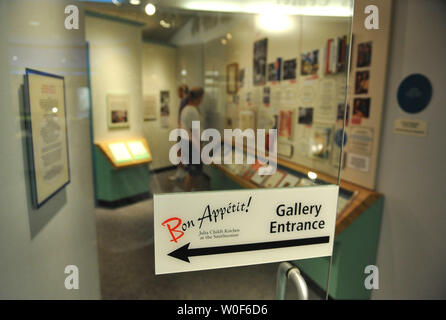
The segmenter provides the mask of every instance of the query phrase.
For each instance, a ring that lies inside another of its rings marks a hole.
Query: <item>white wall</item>
[[[85,20],[86,38],[90,46],[91,89],[92,93],[94,138],[94,142],[139,137],[143,137],[142,92],[142,52],[141,27],[136,26],[121,22],[113,21],[107,19],[87,16]],[[106,100],[107,94],[130,94],[129,128],[108,129],[108,116]]]
[[[152,153],[152,162],[150,166],[150,170],[173,166],[169,159],[169,151],[174,142],[169,142],[169,135],[170,131],[178,126],[178,118],[179,100],[177,92],[176,67],[177,51],[175,47],[149,43],[144,43],[143,48],[142,61],[143,95],[155,95],[157,106],[156,110],[157,116],[156,120],[145,121],[143,125],[144,135],[148,142]],[[161,123],[160,108],[160,91],[170,91],[170,106],[169,127],[162,127]]]
[[[446,299],[446,243],[445,239],[446,221],[446,212],[444,204],[446,175],[445,167],[446,159],[446,128],[445,124],[446,116],[444,83],[446,83],[445,65],[446,49],[445,39],[446,27],[446,2],[439,0],[399,0],[395,2],[388,72],[387,96],[384,107],[381,153],[379,164],[377,183],[377,191],[384,193],[385,201],[377,263],[380,273],[380,289],[373,292],[373,299]],[[433,97],[428,107],[419,114],[409,115],[400,109],[396,98],[399,84],[404,78],[413,73],[421,73],[429,78],[433,87]],[[424,138],[399,135],[393,133],[393,122],[398,118],[428,120],[428,136]]]
[[[84,30],[70,31],[64,29],[64,9],[68,2],[50,0],[34,1],[18,0],[12,1],[0,0],[0,92],[2,99],[2,115],[0,119],[0,143],[2,152],[0,178],[1,183],[0,202],[0,299],[99,299],[100,295],[94,209],[89,120],[80,92],[84,92],[87,86]],[[20,115],[23,107],[21,92],[25,67],[32,68],[65,76],[71,182],[68,186],[38,210],[32,209],[24,136]],[[66,266],[73,264],[79,267],[79,290],[67,290],[64,285]],[[83,16],[79,25],[83,25]]]

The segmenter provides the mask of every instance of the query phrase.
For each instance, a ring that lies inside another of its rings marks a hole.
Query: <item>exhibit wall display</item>
[[[388,40],[388,27],[384,33],[367,33],[356,20],[352,38],[349,33],[350,23],[348,18],[319,19],[315,17],[304,16],[288,17],[291,27],[278,34],[261,26],[255,17],[237,20],[233,23],[225,26],[233,36],[224,46],[218,41],[209,41],[204,43],[204,64],[207,71],[227,76],[226,66],[237,62],[239,70],[243,70],[243,85],[240,86],[236,96],[220,97],[227,92],[220,91],[212,110],[213,114],[218,114],[222,122],[221,127],[246,128],[246,121],[240,123],[247,111],[254,112],[257,118],[256,129],[263,129],[264,111],[268,109],[270,113],[278,118],[277,129],[282,140],[288,140],[286,148],[281,148],[287,159],[293,162],[336,177],[340,162],[343,172],[343,179],[371,189],[375,188],[376,165],[379,143],[379,125],[381,120],[380,101],[382,97],[386,44]],[[355,127],[364,127],[371,128],[373,133],[368,149],[371,149],[369,154],[356,154],[358,149],[353,146],[361,137],[355,136],[349,140],[350,132]],[[335,132],[343,128],[344,112],[346,112],[346,141],[343,155],[345,159],[341,162],[341,149],[335,145]],[[351,57],[352,73],[349,86],[351,89],[347,99],[347,67]],[[373,48],[373,41],[380,41],[380,46],[383,50],[375,55]],[[292,110],[294,115],[291,121],[285,121],[285,110]],[[387,13],[383,16],[382,24],[386,25],[390,22]],[[208,83],[206,92],[217,87]],[[189,40],[193,42],[195,38],[189,36]],[[363,163],[361,170],[356,166]],[[186,43],[187,37],[180,40]],[[183,48],[179,46],[178,51],[182,52]],[[383,63],[374,63],[374,59]],[[344,161],[349,157],[352,161]],[[349,107],[345,108],[346,101]]]
[[[65,101],[65,89],[63,77],[35,70],[26,69],[25,86],[27,120],[26,124],[28,133],[28,155],[31,177],[33,200],[35,207],[39,207],[58,191],[69,183],[70,177],[69,159],[68,152],[67,119]]]
[[[87,12],[85,20],[85,27],[86,39],[89,43],[89,72],[90,76],[94,142],[105,141],[117,139],[143,137],[144,114],[142,90],[142,41],[140,35],[140,28],[134,25],[91,15]]]
[[[349,79],[348,110],[348,121],[346,129],[345,158],[346,162],[342,172],[343,179],[353,182],[374,190],[379,156],[380,137],[386,77],[387,60],[392,6],[391,1],[377,1],[380,7],[380,16],[379,20],[381,32],[371,32],[365,28],[362,20],[363,14],[361,10],[362,0],[355,8],[355,19],[353,19],[353,35],[351,65],[351,74]]]
[[[205,52],[218,53],[227,64],[237,62],[240,70],[244,70],[244,85],[239,87],[237,103],[232,103],[233,99],[220,99],[214,109],[222,115],[221,119],[230,119],[231,127],[246,129],[247,121],[240,122],[250,111],[256,114],[256,129],[276,128],[278,130],[280,155],[293,162],[335,176],[339,170],[332,152],[340,150],[332,148],[334,128],[337,120],[338,105],[345,104],[347,74],[346,70],[347,60],[350,43],[348,18],[324,19],[301,16],[290,16],[290,23],[293,27],[278,34],[260,27],[255,17],[238,20],[228,28],[233,37],[224,47],[219,41],[205,43]],[[226,65],[219,65],[212,56],[205,55],[205,69],[226,75]],[[315,144],[320,148],[319,152],[312,150]],[[331,49],[326,48],[329,42]],[[263,67],[265,63],[265,78]],[[272,125],[270,119],[275,119]]]

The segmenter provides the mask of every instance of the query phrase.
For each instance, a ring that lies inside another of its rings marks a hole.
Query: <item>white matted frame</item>
[[[108,114],[107,116],[108,122],[108,126],[110,129],[121,128],[129,128],[130,126],[129,118],[130,108],[130,94],[107,94],[106,100],[107,106],[107,110]]]
[[[25,124],[27,132],[27,139],[28,157],[31,187],[33,205],[37,208],[41,207],[51,198],[70,183],[70,170],[68,148],[67,119],[65,100],[65,90],[64,77],[30,69],[26,69],[25,78]]]

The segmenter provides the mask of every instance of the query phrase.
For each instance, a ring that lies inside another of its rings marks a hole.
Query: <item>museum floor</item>
[[[155,276],[154,271],[153,220],[153,198],[145,201],[117,209],[96,208],[96,219],[101,285],[102,299],[231,299],[274,299],[277,263],[243,267]],[[170,181],[168,177],[172,175],[175,171],[167,171],[150,175],[152,193],[180,191],[181,183]],[[310,299],[321,299],[318,295],[310,289]],[[292,288],[287,289],[287,298],[294,299]],[[208,183],[207,179],[203,177],[200,185],[206,187]]]

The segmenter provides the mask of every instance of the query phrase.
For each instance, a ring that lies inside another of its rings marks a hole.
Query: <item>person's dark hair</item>
[[[186,96],[188,96],[189,92],[189,89],[187,85],[186,84],[182,84],[178,86],[178,92],[179,96],[183,95],[183,97]]]
[[[189,96],[190,101],[196,101],[201,98],[202,98],[204,94],[204,90],[201,88],[195,88],[190,91]]]

